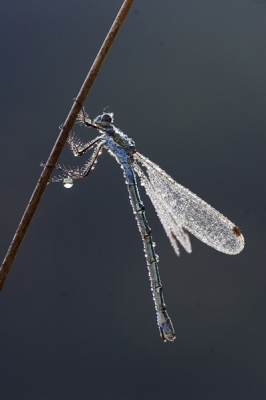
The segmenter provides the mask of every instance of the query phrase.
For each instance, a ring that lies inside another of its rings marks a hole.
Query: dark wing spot
[[[177,240],[176,236],[171,230],[171,235],[173,239]]]
[[[236,226],[235,225],[232,229],[236,236],[239,237],[243,234],[242,233],[240,229]]]

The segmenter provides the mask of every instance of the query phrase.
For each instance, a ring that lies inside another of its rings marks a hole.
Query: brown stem
[[[79,112],[84,103],[91,88],[102,65],[108,52],[113,44],[115,38],[125,19],[134,0],[125,0],[114,21],[108,33],[82,86],[62,127],[56,142],[51,152],[46,164],[55,165],[67,140],[68,134],[71,130],[75,122]],[[11,243],[4,260],[0,269],[0,290],[2,290],[3,285],[18,251],[35,212],[43,194],[53,170],[53,168],[46,166],[43,170],[31,197],[24,213]]]

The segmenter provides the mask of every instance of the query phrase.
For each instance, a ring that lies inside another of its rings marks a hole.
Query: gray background
[[[136,141],[137,149],[158,164],[180,183],[189,188],[237,224],[244,233],[247,246],[240,255],[230,256],[217,252],[192,237],[193,254],[189,255],[182,250],[180,258],[176,257],[146,195],[141,191],[160,257],[160,267],[166,302],[177,333],[176,342],[164,344],[159,337],[141,241],[129,202],[122,172],[114,159],[104,152],[92,174],[67,191],[59,183],[48,186],[0,296],[0,400],[138,399],[221,400],[265,399],[265,312],[266,256],[265,233],[266,213],[265,168],[265,29],[266,2],[262,0],[186,0],[140,1],[135,2],[126,21],[115,42],[86,102],[86,109],[93,118],[107,106],[115,113],[115,124]],[[123,0],[23,1],[2,0],[0,17],[1,77],[0,137],[1,141],[1,254],[3,258],[40,174],[39,162],[46,160],[59,132],[58,127],[64,120]],[[72,165],[82,164],[87,159],[73,159],[67,145],[59,161]],[[84,140],[95,137],[95,131],[74,128]]]

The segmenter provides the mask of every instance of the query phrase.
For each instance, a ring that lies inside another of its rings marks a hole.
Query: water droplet
[[[73,185],[73,179],[69,178],[65,178],[63,181],[63,184],[65,188],[71,188]]]

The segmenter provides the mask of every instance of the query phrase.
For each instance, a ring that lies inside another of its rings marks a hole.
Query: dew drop
[[[65,188],[71,188],[73,185],[73,179],[69,178],[65,178],[63,181],[63,184]]]

